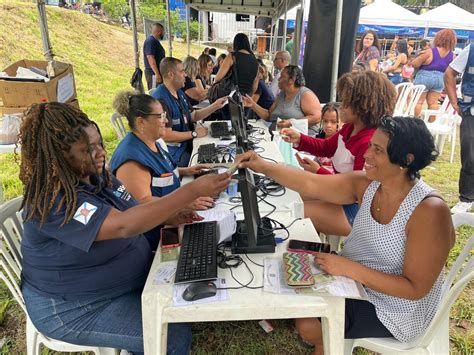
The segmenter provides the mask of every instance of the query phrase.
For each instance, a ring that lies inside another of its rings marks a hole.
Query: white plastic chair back
[[[125,136],[127,133],[127,129],[126,129],[123,121],[123,117],[119,114],[118,113],[114,113],[111,118],[111,122],[116,132],[119,139],[122,140]]]
[[[424,121],[428,129],[434,137],[440,155],[442,154],[445,141],[447,137],[451,140],[451,146],[450,163],[453,163],[455,149],[457,124],[459,119],[459,117],[457,113],[450,104],[449,100],[446,98],[439,110],[423,110],[421,113],[421,117]],[[434,122],[429,122],[429,117],[435,117]]]
[[[22,268],[20,244],[23,232],[23,222],[18,212],[22,202],[22,197],[18,197],[5,203],[0,206],[0,228],[2,239],[0,242],[0,278],[5,284],[12,294],[14,298],[26,314],[27,318],[26,331],[27,355],[40,355],[41,344],[52,350],[62,352],[92,352],[99,355],[118,355],[120,351],[116,349],[108,348],[76,345],[53,339],[45,336],[37,330],[29,318],[25,304],[18,282]]]
[[[422,94],[425,89],[425,85],[414,85],[411,87],[409,99],[406,109],[406,111],[401,115],[404,116],[414,116],[414,114],[415,108]]]
[[[20,243],[23,232],[23,226],[21,216],[19,211],[22,201],[22,197],[18,197],[6,202],[0,206],[0,252],[15,274],[19,277],[22,263],[22,259]]]
[[[410,94],[411,88],[413,84],[408,82],[406,83],[401,83],[397,85],[396,86],[396,87],[398,94],[397,100],[394,111],[394,116],[400,116],[404,113],[408,103],[408,99]]]
[[[447,292],[457,276],[460,277],[459,273],[461,269],[464,262],[474,247],[474,233],[466,244],[461,252],[458,257],[453,264],[447,276],[443,285],[443,293]],[[468,225],[474,227],[474,213],[458,213],[453,215],[452,216],[452,220],[455,229],[462,225]],[[464,269],[468,269],[468,265],[464,265]]]
[[[438,309],[433,319],[424,334],[412,342],[408,343],[402,343],[393,338],[376,338],[346,339],[344,346],[346,355],[351,354],[354,347],[362,347],[380,353],[399,353],[449,354],[449,313],[452,306],[460,294],[467,285],[474,277],[474,256],[462,267],[467,255],[472,250],[473,236],[468,242],[454,264],[452,269],[453,273],[449,273],[443,286],[443,291]],[[456,224],[459,219],[467,218],[470,222],[472,217],[461,216],[456,218]]]

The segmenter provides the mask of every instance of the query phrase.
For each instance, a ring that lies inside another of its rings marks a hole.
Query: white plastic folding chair
[[[17,281],[20,277],[21,269],[21,253],[19,244],[23,232],[22,221],[19,215],[19,210],[22,200],[22,196],[0,205],[0,278],[7,286],[16,301],[24,311],[27,319],[26,326],[26,331],[27,355],[41,355],[41,344],[54,351],[69,352],[92,352],[98,355],[117,355],[121,352],[116,349],[100,347],[83,346],[72,344],[46,337],[37,330],[31,321],[28,315],[24,300]]]
[[[126,136],[127,132],[127,130],[123,121],[123,117],[118,113],[114,113],[111,118],[111,123],[115,130],[119,139],[121,140]]]
[[[393,354],[397,353],[410,354],[449,354],[449,313],[452,306],[460,294],[466,286],[474,277],[474,256],[471,256],[469,260],[465,262],[474,245],[474,234],[469,240],[456,260],[446,278],[443,287],[440,303],[436,313],[425,333],[412,342],[407,343],[403,343],[393,338],[376,338],[346,339],[344,346],[346,355],[352,354],[353,347],[362,347],[381,354]],[[474,226],[474,219],[473,214],[465,213],[453,216],[453,223],[457,226],[461,224],[469,224]]]
[[[398,94],[397,100],[394,111],[394,116],[399,116],[403,115],[405,111],[408,104],[410,92],[413,85],[412,83],[407,82],[405,83],[401,83],[396,85],[396,87]]]
[[[425,89],[425,85],[413,85],[410,90],[409,98],[406,109],[402,116],[414,116],[415,108],[422,94]]]
[[[442,153],[447,136],[451,142],[450,164],[453,162],[455,149],[457,125],[460,120],[460,117],[450,104],[449,100],[446,98],[439,110],[423,110],[420,116],[424,121],[427,127],[435,139],[440,156]],[[435,121],[429,122],[429,118],[435,116]]]

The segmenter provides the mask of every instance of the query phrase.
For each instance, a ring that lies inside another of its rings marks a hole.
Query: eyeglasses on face
[[[146,116],[150,116],[157,117],[157,119],[162,121],[166,120],[167,117],[166,112],[162,112],[164,113],[154,113],[146,114]]]

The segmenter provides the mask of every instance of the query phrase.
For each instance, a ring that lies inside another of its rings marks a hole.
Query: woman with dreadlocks
[[[38,330],[47,336],[75,344],[127,349],[136,354],[143,353],[141,294],[152,260],[150,245],[142,234],[169,219],[192,201],[201,196],[215,195],[226,187],[230,178],[228,173],[205,176],[158,200],[139,205],[119,181],[109,174],[105,167],[105,152],[98,126],[80,111],[66,104],[46,103],[33,105],[28,111],[20,129],[22,148],[20,178],[24,185],[24,232],[21,249],[23,257],[22,290],[29,316]],[[191,340],[190,324],[170,324],[168,328],[168,353],[185,354],[189,351]]]

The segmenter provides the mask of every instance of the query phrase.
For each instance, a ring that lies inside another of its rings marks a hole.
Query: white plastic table
[[[157,252],[142,294],[142,302],[144,349],[146,355],[166,354],[167,333],[168,323],[249,320],[276,319],[287,319],[311,317],[322,317],[322,323],[325,354],[342,354],[344,341],[344,297],[321,297],[301,295],[288,295],[265,292],[261,289],[247,289],[229,290],[229,300],[203,304],[178,307],[173,307],[172,294],[173,285],[158,285],[154,283],[154,277],[161,265],[165,265],[173,262],[160,263],[160,253]],[[306,219],[295,222],[290,228],[290,238],[318,241],[319,239],[310,220]],[[258,263],[263,263],[264,257],[280,257],[286,249],[286,242],[278,246],[275,254],[252,254],[249,258]],[[254,280],[250,286],[263,286],[263,269],[251,262],[247,262],[254,275]],[[225,279],[228,287],[239,286],[231,277],[229,269],[219,269],[218,276]],[[234,276],[241,281],[249,280],[249,273],[242,264],[239,268],[233,270]],[[293,219],[280,213],[279,220],[287,224]]]

